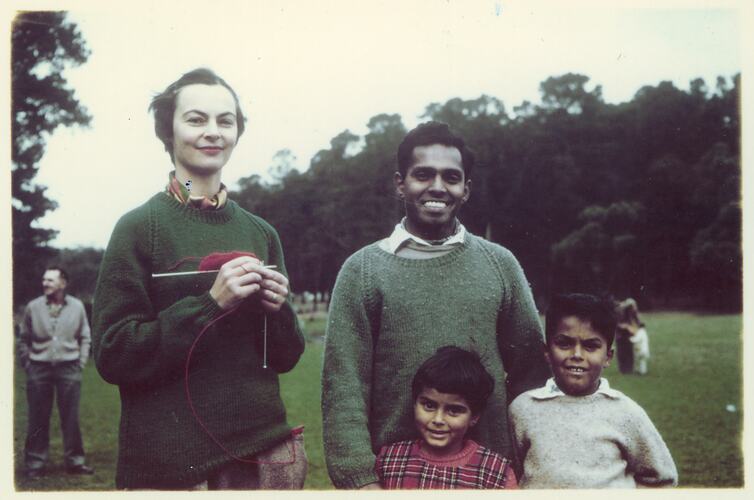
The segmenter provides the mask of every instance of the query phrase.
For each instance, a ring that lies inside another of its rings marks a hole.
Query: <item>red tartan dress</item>
[[[517,483],[511,462],[499,454],[482,446],[471,440],[466,441],[461,452],[450,459],[440,461],[423,453],[420,446],[420,440],[406,440],[383,446],[376,459],[375,469],[383,488],[390,489],[517,489]]]

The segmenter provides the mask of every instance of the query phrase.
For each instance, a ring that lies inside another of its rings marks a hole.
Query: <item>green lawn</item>
[[[645,409],[666,441],[678,467],[681,486],[696,487],[743,487],[743,460],[741,444],[741,434],[743,417],[742,382],[742,324],[740,315],[697,315],[689,313],[656,313],[642,315],[650,336],[651,357],[648,376],[622,375],[617,371],[617,361],[605,371],[612,386],[629,395]],[[727,410],[728,405],[734,405],[735,411]]]
[[[741,446],[742,412],[742,325],[740,315],[707,316],[676,312],[643,314],[650,336],[652,355],[649,374],[645,376],[622,376],[613,365],[605,373],[613,387],[625,392],[645,408],[669,446],[679,470],[681,487],[741,487],[743,483],[743,462]],[[49,476],[30,482],[17,474],[17,490],[101,490],[114,488],[114,477],[119,409],[117,389],[101,380],[90,362],[85,371],[81,408],[81,422],[89,463],[97,469],[92,477],[68,477],[62,469],[62,446],[56,412],[51,425],[51,462]],[[310,462],[305,488],[310,489],[332,488],[324,465],[320,408],[320,378],[324,319],[304,320],[307,339],[311,339],[299,364],[293,371],[281,377],[283,395],[292,425],[304,424],[307,454]],[[17,369],[15,384],[15,443],[16,471],[20,470],[25,429],[26,409],[23,373]],[[727,410],[728,405],[734,405],[735,411]]]

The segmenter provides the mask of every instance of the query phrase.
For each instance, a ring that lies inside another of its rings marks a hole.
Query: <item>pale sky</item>
[[[105,246],[117,218],[163,188],[172,164],[154,134],[152,117],[146,112],[150,98],[185,72],[200,66],[210,67],[234,86],[248,119],[247,129],[223,173],[223,181],[232,188],[240,177],[266,173],[275,152],[286,147],[295,153],[299,170],[306,170],[313,155],[345,128],[363,136],[369,118],[380,113],[399,113],[408,129],[416,125],[427,104],[456,97],[471,99],[486,94],[502,99],[509,113],[524,100],[539,102],[539,83],[551,76],[572,72],[585,74],[602,87],[604,100],[614,103],[630,100],[640,87],[668,80],[686,90],[690,80],[701,76],[713,89],[717,75],[729,77],[741,70],[743,17],[735,2],[659,2],[652,3],[544,2],[491,0],[403,1],[358,2],[354,1],[188,1],[176,2],[117,2],[125,7],[98,6],[99,2],[65,2],[92,52],[88,62],[65,73],[77,96],[94,117],[90,128],[58,129],[50,139],[36,179],[60,207],[40,221],[42,226],[60,230],[54,246]]]

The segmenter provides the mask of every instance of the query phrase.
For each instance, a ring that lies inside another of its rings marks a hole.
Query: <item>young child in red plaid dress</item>
[[[510,460],[464,436],[477,422],[494,387],[494,380],[485,369],[477,355],[454,346],[445,346],[420,366],[412,381],[412,392],[414,403],[414,421],[420,439],[401,441],[382,447],[376,459],[375,469],[383,489],[505,489],[518,488]]]

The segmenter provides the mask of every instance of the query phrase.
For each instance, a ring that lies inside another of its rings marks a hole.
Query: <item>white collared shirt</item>
[[[465,242],[466,231],[465,227],[459,221],[456,233],[439,245],[433,245],[425,240],[409,232],[405,227],[405,216],[395,227],[395,229],[389,237],[382,240],[379,243],[380,248],[394,255],[410,240],[418,244],[429,247],[440,246],[454,246],[461,245]]]
[[[554,378],[549,378],[544,386],[540,388],[532,390],[529,393],[532,398],[541,400],[550,399],[561,396],[567,396],[557,385]],[[610,388],[607,378],[600,378],[600,383],[595,393],[600,393],[612,398],[621,398],[621,393]]]

